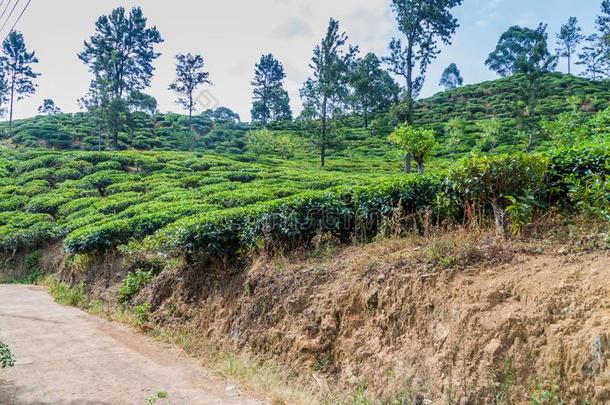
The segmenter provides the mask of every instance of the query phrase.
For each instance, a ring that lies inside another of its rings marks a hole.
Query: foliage
[[[204,58],[200,55],[193,55],[189,53],[185,54],[178,54],[176,57],[177,62],[176,69],[177,80],[170,85],[169,89],[175,91],[179,95],[177,102],[189,112],[189,127],[191,127],[193,111],[196,109],[195,104],[194,93],[197,88],[204,84],[211,84],[209,77],[209,73],[203,70],[204,66]]]
[[[42,105],[38,108],[38,112],[41,114],[49,115],[53,115],[61,113],[61,110],[55,103],[52,99],[44,99]]]
[[[390,141],[396,145],[405,155],[413,158],[416,162],[420,173],[424,173],[424,165],[427,159],[429,159],[432,154],[436,144],[434,132],[428,129],[416,128],[408,124],[403,124],[396,129],[389,137]]]
[[[455,63],[451,63],[443,72],[439,85],[447,90],[451,90],[463,85],[463,79],[459,70]]]
[[[1,63],[5,71],[4,76],[7,80],[6,87],[10,94],[9,97],[10,102],[9,109],[9,125],[12,126],[14,109],[14,103],[35,92],[36,86],[32,80],[41,75],[38,73],[34,72],[31,65],[38,63],[38,60],[34,52],[28,52],[22,33],[15,31],[11,31],[2,46],[3,55]]]
[[[398,25],[398,29],[404,35],[403,39],[392,39],[389,46],[391,55],[383,59],[393,73],[404,78],[406,82],[406,109],[403,120],[413,124],[413,104],[423,86],[425,76],[428,66],[440,54],[439,42],[445,45],[450,44],[451,38],[458,26],[457,20],[451,13],[451,9],[462,4],[462,0],[392,0],[392,6]]]
[[[0,340],[0,369],[4,369],[9,367],[13,367],[15,364],[15,359],[8,346],[2,342]]]
[[[153,271],[147,271],[137,270],[137,271],[128,273],[120,286],[118,291],[119,297],[119,301],[122,303],[126,303],[128,302],[139,293],[141,289],[153,279],[155,275]]]
[[[254,95],[252,109],[252,121],[264,126],[270,123],[292,120],[292,112],[289,103],[289,98],[288,93],[283,87],[283,82],[286,77],[283,65],[270,54],[262,56],[260,60],[255,66],[255,76],[251,84],[254,88]]]
[[[557,47],[557,52],[560,57],[567,58],[568,68],[568,74],[571,74],[572,58],[578,46],[585,38],[582,34],[582,28],[578,25],[578,21],[576,17],[570,17],[567,23],[561,26],[560,31],[556,36],[558,48]]]
[[[586,37],[586,44],[579,55],[579,61],[576,63],[585,67],[585,75],[594,80],[600,80],[610,78],[610,9],[610,4],[607,0],[603,0],[601,7],[602,14],[596,18],[596,26],[597,32]]]
[[[319,119],[320,125],[318,132],[318,144],[320,151],[320,166],[324,168],[327,148],[332,145],[332,128],[331,121],[340,117],[346,105],[348,94],[348,86],[350,69],[358,49],[349,45],[344,49],[348,39],[345,33],[339,33],[339,21],[331,19],[325,36],[319,45],[314,48],[314,53],[310,66],[313,72],[313,76],[307,79],[300,92],[304,107],[303,117],[310,119]]]
[[[135,7],[127,14],[124,6],[113,10],[110,15],[100,17],[96,24],[96,32],[85,44],[85,49],[77,55],[89,68],[94,77],[91,83],[89,95],[83,101],[90,109],[101,113],[100,118],[112,133],[112,147],[118,150],[118,135],[126,123],[130,105],[134,99],[141,100],[141,91],[149,86],[154,70],[152,63],[160,54],[154,51],[154,46],[163,41],[156,27],[147,27],[147,21],[140,7]]]
[[[139,305],[134,308],[134,319],[137,326],[142,328],[149,322],[150,318],[150,309],[151,307],[149,303],[145,303],[140,305]]]
[[[365,57],[357,60],[349,79],[351,85],[353,89],[353,93],[350,97],[352,101],[354,111],[362,116],[364,120],[364,126],[367,130],[371,115],[381,112],[389,110],[391,106],[397,102],[401,91],[400,87],[390,75],[387,71],[383,70],[381,66],[381,61],[374,53],[368,53]]]
[[[547,41],[546,25],[540,24],[536,30],[518,26],[512,26],[505,32],[501,36],[495,50],[490,54],[485,63],[489,67],[503,77],[518,74],[522,74],[527,75],[552,71],[556,65],[556,58],[549,52]]]
[[[569,197],[573,205],[581,212],[590,217],[604,219],[610,221],[610,177],[604,174],[597,174],[581,178],[572,175],[566,180],[569,187]]]
[[[48,287],[49,293],[54,299],[58,303],[63,305],[76,307],[84,309],[89,303],[83,283],[74,286],[70,286],[60,281],[53,276],[49,276],[44,279],[42,283]]]
[[[513,207],[519,198],[535,196],[536,201],[541,201],[540,196],[544,191],[543,185],[548,165],[547,160],[540,157],[522,154],[515,154],[511,155],[489,156],[476,157],[465,161],[451,172],[449,178],[456,190],[468,200],[480,205],[484,208],[490,206],[493,212],[496,227],[498,234],[505,234],[507,208],[512,202]],[[512,208],[513,213],[522,216],[522,212],[517,212],[518,208]]]

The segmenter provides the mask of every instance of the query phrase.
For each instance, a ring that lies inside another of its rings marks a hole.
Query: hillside
[[[416,124],[434,128],[441,146],[437,152],[440,156],[449,155],[455,152],[447,143],[445,124],[450,120],[456,118],[464,121],[466,137],[457,150],[462,153],[470,151],[477,141],[477,122],[492,118],[499,118],[502,126],[502,135],[499,140],[498,151],[523,150],[522,140],[517,137],[516,107],[522,82],[521,78],[515,76],[462,87],[417,101],[415,115]],[[247,151],[246,133],[254,127],[239,121],[238,117],[228,109],[220,108],[214,111],[207,111],[193,119],[193,132],[189,131],[187,117],[176,114],[160,114],[150,115],[143,112],[134,113],[127,128],[119,136],[120,149],[205,151],[227,154],[241,154]],[[89,114],[84,113],[38,116],[17,121],[10,132],[6,123],[0,124],[0,129],[9,145],[59,149],[99,150],[99,133]],[[542,87],[544,91],[540,100],[537,113],[541,119],[553,119],[557,114],[570,110],[567,98],[571,96],[581,97],[583,101],[582,107],[585,112],[595,112],[606,108],[610,99],[610,82],[597,82],[574,76],[552,73],[545,78]],[[344,121],[343,141],[334,153],[339,156],[348,158],[353,155],[394,160],[395,156],[386,138],[392,128],[389,114],[380,114],[369,131],[362,128],[362,121],[357,117],[350,117]],[[315,157],[306,128],[299,122],[276,125],[274,131],[280,135],[287,133],[293,137],[294,143],[301,145],[297,152],[302,160]],[[108,149],[108,142],[102,142],[102,149]]]

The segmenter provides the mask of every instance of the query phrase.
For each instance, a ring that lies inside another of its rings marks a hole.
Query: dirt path
[[[178,349],[160,344],[125,327],[90,316],[76,309],[62,306],[55,303],[42,288],[10,285],[0,285],[0,339],[9,345],[18,360],[14,368],[0,371],[0,404],[20,405],[25,404],[61,405],[146,404],[148,398],[160,391],[168,392],[167,398],[157,399],[156,404],[256,404],[261,402],[243,397],[236,388],[210,376],[197,362],[181,353]]]

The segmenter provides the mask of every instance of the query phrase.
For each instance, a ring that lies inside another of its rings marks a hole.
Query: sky
[[[263,53],[271,53],[284,64],[287,75],[285,86],[289,93],[295,116],[300,110],[299,89],[310,73],[309,64],[313,49],[326,32],[329,18],[336,18],[349,37],[349,42],[360,47],[362,57],[367,52],[375,52],[379,57],[387,54],[387,45],[393,36],[399,36],[389,0],[174,0],[170,2],[158,0],[121,1],[109,0],[32,0],[16,29],[22,31],[29,49],[34,50],[41,62],[34,67],[41,75],[37,80],[37,93],[17,103],[15,113],[16,118],[33,116],[44,98],[52,98],[64,112],[79,112],[77,100],[87,92],[91,76],[87,68],[76,56],[83,48],[83,42],[93,34],[95,22],[100,15],[111,13],[112,8],[141,6],[150,24],[157,26],[165,41],[156,49],[163,54],[155,63],[155,77],[146,92],[157,98],[160,112],[183,112],[175,102],[176,95],[167,88],[175,78],[175,54],[189,52],[203,55],[213,84],[201,89],[200,98],[201,109],[221,105],[228,107],[239,113],[244,121],[249,121],[252,95],[251,83],[255,64]],[[484,60],[494,48],[500,35],[511,25],[536,26],[540,22],[548,23],[550,45],[555,48],[555,34],[571,15],[577,17],[586,33],[591,33],[602,0],[464,0],[464,4],[453,11],[460,24],[450,46],[444,46],[441,54],[429,69],[422,96],[429,96],[439,91],[438,82],[445,67],[453,61],[458,65],[467,84],[494,79],[496,75],[485,67]],[[13,5],[19,1],[12,19],[0,33],[3,39],[27,0],[12,0]],[[558,69],[565,71],[566,67],[563,60]],[[5,0],[0,5],[1,11],[9,0]]]

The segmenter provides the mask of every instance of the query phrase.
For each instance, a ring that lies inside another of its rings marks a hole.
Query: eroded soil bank
[[[605,231],[592,231],[585,236],[560,235],[565,245],[544,237],[520,242],[497,239],[485,232],[461,230],[429,238],[412,237],[343,248],[322,248],[313,253],[282,258],[256,258],[242,270],[232,272],[178,265],[165,269],[135,297],[131,304],[151,303],[151,321],[166,328],[189,324],[210,343],[297,370],[301,381],[316,381],[321,399],[325,390],[358,394],[375,402],[488,404],[493,403],[527,403],[538,398],[552,398],[570,403],[602,404],[610,402],[610,258]],[[63,278],[72,282],[86,278],[92,293],[109,301],[116,299],[117,284],[129,268],[121,259],[106,259],[105,263],[78,272],[63,270]]]

